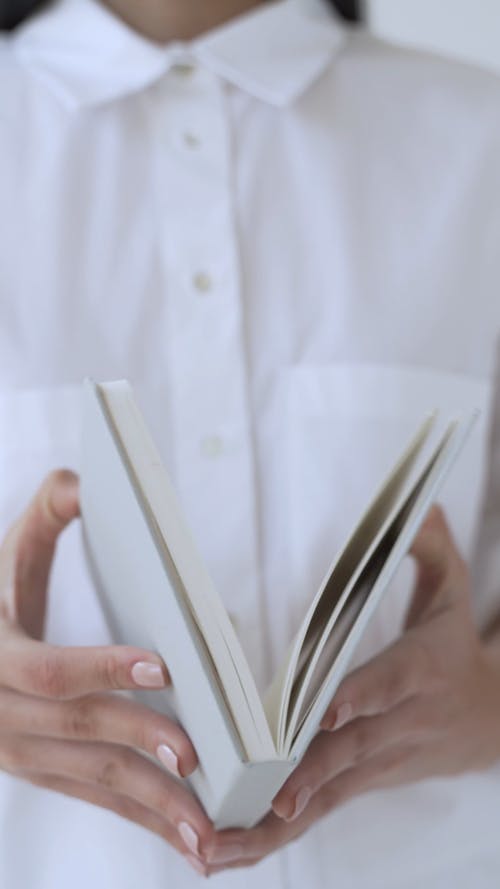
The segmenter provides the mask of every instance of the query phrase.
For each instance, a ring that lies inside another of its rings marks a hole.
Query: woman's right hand
[[[79,513],[78,478],[72,473],[63,469],[48,476],[24,514],[10,530],[0,547],[0,769],[24,780],[98,805],[113,811],[160,835],[185,856],[198,871],[205,872],[201,859],[213,836],[213,826],[187,788],[139,752],[158,759],[180,778],[189,775],[197,765],[196,752],[183,730],[169,719],[113,692],[138,688],[161,689],[170,682],[165,665],[157,654],[131,647],[59,647],[42,642],[49,575],[58,536]]]

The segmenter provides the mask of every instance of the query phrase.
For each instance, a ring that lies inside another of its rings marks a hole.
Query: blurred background
[[[462,59],[500,73],[500,0],[366,0],[359,8],[370,29],[380,36],[405,45],[428,49],[448,56]]]

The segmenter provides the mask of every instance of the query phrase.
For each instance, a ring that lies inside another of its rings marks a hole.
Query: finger
[[[288,824],[271,812],[259,824],[250,829],[227,829],[214,834],[211,841],[206,850],[205,858],[210,869],[224,868],[232,865],[236,867],[250,864],[264,857],[291,840],[298,833],[299,826]]]
[[[322,800],[322,790],[314,796],[299,816],[294,821],[286,821],[276,816],[274,812],[269,813],[257,826],[248,830],[230,829],[216,834],[213,846],[207,853],[208,876],[225,870],[243,867],[248,868],[258,863],[269,855],[298,838],[328,810]],[[234,854],[233,850],[239,850],[238,854]]]
[[[66,702],[48,701],[23,695],[3,689],[0,693],[0,709],[2,713],[2,724],[0,731],[4,733],[27,734],[72,740],[102,741],[134,747],[158,758],[160,762],[176,775],[183,777],[191,773],[197,765],[196,753],[190,740],[180,727],[166,717],[136,702],[108,695],[92,695]]]
[[[379,789],[388,789],[416,779],[408,771],[408,766],[415,758],[415,746],[411,742],[407,744],[397,744],[385,749],[373,757],[341,773],[323,786],[313,798],[307,810],[308,816],[313,815],[315,820],[357,796]]]
[[[166,717],[136,702],[110,695],[92,695],[66,702],[51,701],[27,696],[4,689],[0,691],[0,711],[2,715],[1,733],[25,734],[72,740],[101,741],[137,748],[154,757],[171,772],[179,777],[185,777],[193,772],[197,764],[197,756],[191,741],[181,728]]]
[[[161,689],[170,681],[166,667],[158,655],[132,646],[74,647],[58,647],[35,641],[12,632],[5,632],[2,636],[0,647],[0,685],[29,695],[62,700],[76,698],[95,692],[138,688]]]
[[[68,470],[58,470],[50,474],[45,480],[24,514],[9,531],[0,551],[0,592],[4,607],[4,616],[18,623],[27,633],[35,638],[42,638],[43,631],[48,580],[57,539],[69,522],[79,514],[78,477]]]
[[[250,830],[226,830],[215,835],[213,849],[208,851],[209,874],[228,868],[248,866],[259,861],[279,848],[297,838],[321,817],[356,795],[382,787],[396,786],[401,783],[403,771],[414,752],[414,745],[410,744],[401,744],[385,749],[381,753],[354,767],[346,770],[322,786],[312,797],[300,814],[293,821],[286,821],[277,817],[273,811],[255,827]],[[238,846],[243,850],[240,855],[226,861],[223,860],[224,849]]]
[[[322,813],[318,807],[318,794],[294,821],[285,821],[271,811],[252,829],[229,829],[214,833],[213,840],[206,853],[206,859],[210,874],[229,867],[250,866],[294,840],[310,827]]]
[[[73,797],[108,810],[156,834],[185,856],[189,864],[194,867],[200,873],[206,874],[206,869],[201,861],[196,860],[196,856],[186,855],[185,846],[178,833],[171,825],[160,816],[132,800],[91,785],[51,775],[36,774],[24,776],[31,784]]]
[[[327,811],[320,791],[309,802],[295,820],[287,821],[270,812],[259,824],[249,830],[229,829],[215,834],[211,845],[207,851],[206,858],[210,874],[226,869],[251,866],[297,838]]]
[[[253,858],[239,858],[235,860],[229,860],[218,864],[208,865],[206,872],[208,877],[218,873],[228,870],[242,868],[248,869],[254,866],[260,862],[264,856],[261,856]]]
[[[423,717],[421,703],[413,698],[385,714],[356,719],[333,734],[322,732],[313,740],[301,762],[273,800],[273,811],[281,817],[290,820],[298,816],[321,787],[345,771],[374,758],[380,752],[411,742],[417,744],[428,732],[426,721]]]
[[[456,602],[457,594],[464,586],[463,579],[467,572],[467,567],[457,547],[443,511],[438,505],[434,505],[429,513],[416,538],[410,551],[416,562],[416,579],[411,606],[406,619],[406,625],[411,626],[425,614],[440,610],[447,605],[452,605]]]
[[[184,845],[185,852],[200,855],[212,838],[213,830],[211,823],[193,796],[185,786],[168,775],[139,753],[125,747],[111,744],[57,740],[24,736],[4,737],[0,750],[0,765],[5,771],[21,776],[25,773],[43,773],[90,784],[135,801],[163,818],[175,827]]]
[[[434,573],[446,572],[451,553],[456,550],[455,544],[443,510],[438,504],[434,504],[423,522],[410,550],[410,552],[423,567]]]
[[[425,683],[433,682],[432,671],[426,650],[414,635],[407,634],[366,664],[350,673],[341,683],[321,722],[321,728],[331,731],[339,728],[346,723],[362,716],[371,716],[388,711],[417,693]]]
[[[25,772],[24,778],[34,785],[73,797],[111,811],[128,820],[158,835],[181,853],[186,852],[183,843],[178,833],[171,824],[155,812],[150,810],[133,800],[110,791],[105,788],[49,774],[42,774]]]

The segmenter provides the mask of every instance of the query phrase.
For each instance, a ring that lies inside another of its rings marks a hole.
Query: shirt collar
[[[224,25],[189,43],[171,43],[164,47],[153,44],[130,29],[95,0],[58,0],[55,4],[31,19],[15,32],[11,40],[13,50],[22,63],[49,86],[66,105],[75,108],[102,104],[139,91],[158,80],[175,63],[190,61],[198,62],[226,80],[264,101],[279,106],[291,104],[323,71],[344,42],[346,31],[319,0],[279,0],[265,5]]]

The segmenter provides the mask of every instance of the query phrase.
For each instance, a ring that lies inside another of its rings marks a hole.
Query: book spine
[[[208,815],[218,829],[233,827],[250,828],[259,822],[270,809],[272,800],[295,767],[295,761],[277,760],[252,763],[241,763],[223,793],[218,786],[216,795],[212,793],[202,773],[195,773],[190,781],[194,791],[203,804]]]

